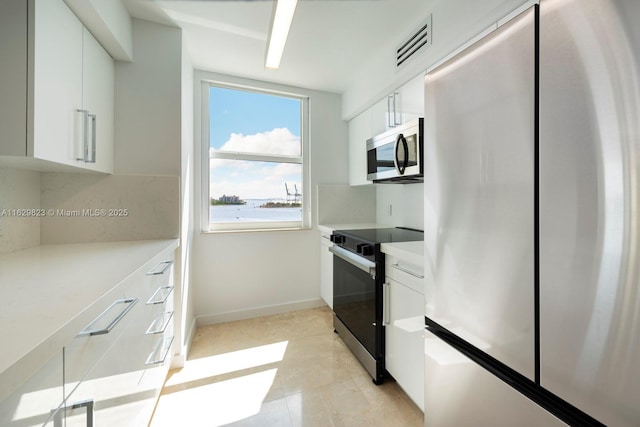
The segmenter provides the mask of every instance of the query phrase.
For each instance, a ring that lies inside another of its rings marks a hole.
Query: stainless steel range
[[[344,230],[334,231],[330,239],[335,245],[329,250],[334,254],[333,281],[333,294],[334,326],[335,330],[373,378],[374,384],[382,384],[385,373],[385,351],[383,317],[384,254],[380,249],[380,244],[385,243],[423,240],[423,231],[404,228],[383,228],[379,229]]]

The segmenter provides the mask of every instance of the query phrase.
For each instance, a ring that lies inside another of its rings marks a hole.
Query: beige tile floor
[[[210,426],[349,426],[422,427],[424,415],[392,379],[379,386],[373,384],[370,377],[333,331],[331,311],[325,307],[197,328],[189,356],[184,368],[170,372],[151,423],[151,427]]]

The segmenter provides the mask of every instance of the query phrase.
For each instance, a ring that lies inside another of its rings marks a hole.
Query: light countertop
[[[393,227],[388,225],[375,223],[341,223],[339,224],[319,224],[318,228],[321,232],[331,234],[335,230],[344,230],[361,229],[382,228],[386,228]]]
[[[413,241],[411,242],[405,242],[385,243],[381,244],[381,249],[384,253],[404,260],[412,264],[419,265],[423,265],[424,261],[424,241]]]
[[[3,343],[3,350],[0,354],[0,397],[17,380],[15,370],[10,368],[17,365],[23,369],[27,366],[38,366],[46,361],[80,330],[74,320],[103,297],[108,297],[110,292],[147,263],[164,251],[174,249],[178,246],[178,240],[150,240],[144,241],[51,245],[44,245],[6,254],[0,255],[0,339]]]

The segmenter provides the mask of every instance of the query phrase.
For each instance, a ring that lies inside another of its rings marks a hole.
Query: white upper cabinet
[[[424,76],[422,73],[410,80],[398,89],[396,97],[396,116],[398,124],[404,124],[420,117],[424,117]]]
[[[113,172],[114,118],[114,61],[85,27],[83,34],[83,109],[87,111],[89,115],[95,116],[95,153],[93,157],[96,163],[88,162],[84,164],[84,168],[105,172]],[[92,144],[88,141],[90,149]]]
[[[371,113],[371,137],[424,115],[424,78],[422,73],[421,73],[370,107]]]
[[[27,37],[29,44],[34,46],[34,50],[29,59],[33,61],[33,75],[26,78],[33,80],[27,84],[34,89],[28,95],[32,104],[33,120],[30,132],[27,128],[27,156],[73,166],[80,166],[76,144],[76,111],[82,108],[82,76],[83,26],[61,0],[28,2],[28,7],[35,6],[32,19],[36,20]],[[25,142],[15,141],[16,145]]]
[[[56,164],[111,173],[113,169],[114,62],[62,0],[4,0],[0,5],[0,26],[3,40],[0,44],[1,54],[9,59],[0,64],[0,93],[7,93],[8,97],[0,99],[0,122],[5,135],[0,142],[0,155],[3,161],[55,170]]]
[[[371,184],[373,183],[367,180],[367,156],[366,145],[367,139],[371,138],[371,120],[372,110],[367,110],[354,118],[349,123],[349,182],[351,186]]]
[[[367,159],[366,144],[367,140],[396,126],[424,116],[424,75],[421,73],[406,83],[388,96],[380,100],[349,122],[349,169],[350,185],[361,185],[373,183],[367,180]]]

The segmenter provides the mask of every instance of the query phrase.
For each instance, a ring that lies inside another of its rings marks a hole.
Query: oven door
[[[379,357],[381,352],[380,343],[376,346],[377,329],[382,311],[382,307],[376,307],[376,274],[375,263],[352,253],[338,246],[334,246],[329,250],[334,253],[333,272],[333,284],[334,288],[333,303],[334,312],[339,319],[374,358]]]

